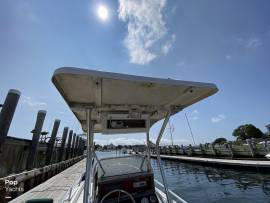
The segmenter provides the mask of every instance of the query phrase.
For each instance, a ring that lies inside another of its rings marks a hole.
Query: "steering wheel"
[[[125,194],[131,199],[132,203],[136,203],[136,202],[132,195],[126,191],[124,190],[118,189],[114,189],[116,190],[113,190],[109,192],[101,199],[100,203],[104,203],[103,202],[107,197],[113,193],[114,193],[118,192],[119,196],[118,194],[118,203],[119,203],[119,201],[120,193],[124,193]]]

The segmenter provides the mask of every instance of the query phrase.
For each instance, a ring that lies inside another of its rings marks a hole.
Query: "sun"
[[[103,21],[106,21],[108,19],[109,15],[108,16],[108,11],[107,7],[103,5],[99,5],[97,10],[97,14],[99,18]]]

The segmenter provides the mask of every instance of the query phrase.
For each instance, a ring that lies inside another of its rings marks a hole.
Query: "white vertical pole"
[[[150,149],[150,138],[149,134],[150,128],[150,119],[148,115],[146,126],[147,125],[146,139],[147,147],[147,151],[148,165],[149,169],[151,169],[151,166],[150,168],[151,164]]]
[[[92,166],[93,148],[93,123],[91,119],[91,117],[92,109],[87,109],[86,113],[87,127],[87,151],[86,166],[85,183],[84,188],[84,192],[83,203],[90,203],[89,198],[89,189],[91,177]]]
[[[161,160],[160,156],[159,147],[160,142],[165,129],[170,117],[171,113],[170,109],[169,111],[168,111],[163,123],[157,139],[156,144],[156,150],[158,166],[159,166],[163,182],[166,195],[167,199],[167,202],[170,203],[171,203],[169,195],[169,192],[166,179],[165,174],[163,168],[161,164]]]

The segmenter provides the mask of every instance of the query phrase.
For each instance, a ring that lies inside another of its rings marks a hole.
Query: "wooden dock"
[[[63,199],[67,193],[70,187],[77,183],[85,169],[85,158],[77,163],[58,174],[49,179],[43,183],[32,189],[20,196],[9,202],[14,203],[25,203],[25,201],[30,199],[47,198],[52,198],[54,201],[54,203],[58,203],[62,202]]]
[[[179,161],[193,162],[209,164],[225,165],[230,166],[245,167],[264,168],[270,168],[270,159],[269,161],[265,160],[266,161],[260,160],[249,160],[225,159],[210,158],[194,157],[180,156],[164,155],[160,155],[161,159],[165,159]],[[154,158],[156,158],[156,155],[150,155]]]

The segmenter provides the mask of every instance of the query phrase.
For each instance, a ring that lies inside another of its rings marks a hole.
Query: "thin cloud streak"
[[[221,114],[217,115],[219,116],[213,117],[211,118],[211,122],[214,123],[218,123],[222,121],[226,118],[225,115]]]
[[[256,38],[251,38],[247,40],[247,42],[246,46],[249,48],[262,46],[263,44],[261,40],[262,39]]]
[[[34,99],[28,96],[22,96],[22,103],[23,103],[31,107],[43,106],[47,106],[47,103],[34,100]]]
[[[258,37],[254,37],[246,38],[246,39],[241,37],[236,39],[239,44],[247,48],[254,48],[259,47],[263,45],[263,41]]]
[[[162,50],[163,54],[166,55],[167,55],[170,50],[171,50],[172,46],[176,39],[176,35],[174,34],[172,34],[171,38],[163,45]]]
[[[191,113],[191,115],[190,119],[193,120],[198,120],[199,118],[198,113],[199,115],[199,111],[195,109],[195,111],[194,109]]]

